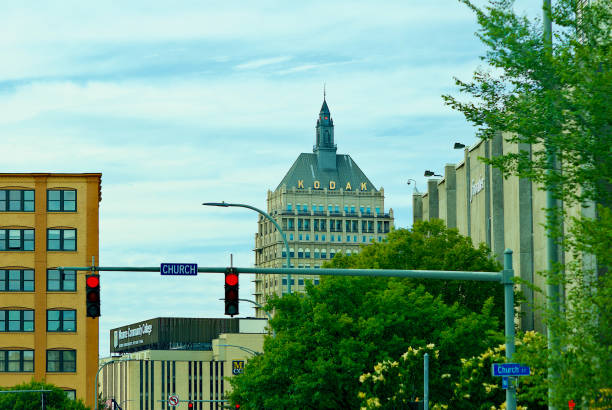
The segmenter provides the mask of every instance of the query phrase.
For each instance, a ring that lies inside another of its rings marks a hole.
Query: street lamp
[[[425,170],[424,175],[425,177],[429,177],[434,176],[442,177],[442,175],[437,174],[432,171],[428,170]]]
[[[419,194],[419,192],[417,188],[416,181],[413,179],[408,179],[407,184],[408,185],[410,185],[411,181],[414,183],[414,192],[418,194]]]
[[[287,274],[287,293],[291,294],[291,276],[290,271],[291,267],[290,262],[290,249],[284,232],[275,220],[269,214],[264,211],[253,206],[237,203],[227,203],[223,202],[219,203],[211,202],[207,202],[202,204],[206,206],[229,207],[241,207],[250,209],[255,211],[259,213],[265,217],[273,223],[281,235],[286,248],[286,257],[288,273]]]
[[[259,352],[252,349],[248,348],[244,346],[229,344],[219,344],[216,346],[223,347],[232,347],[237,348],[250,354],[254,356],[257,356],[263,354],[262,352]]]
[[[455,141],[453,149],[454,148],[455,149],[461,149],[465,148],[465,144],[459,143],[460,142],[456,142]]]

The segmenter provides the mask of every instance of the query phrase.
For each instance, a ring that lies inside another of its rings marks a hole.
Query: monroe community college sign
[[[153,332],[154,328],[154,324],[149,322],[143,322],[134,324],[119,328],[112,331],[113,336],[112,347],[112,351],[119,351],[127,349],[131,349],[140,345],[147,345],[154,342],[154,337]]]
[[[326,188],[330,190],[337,190],[337,185],[336,181],[329,180],[329,184]],[[319,180],[314,180],[312,187],[314,189],[323,189]],[[297,189],[305,189],[304,180],[297,180]],[[344,187],[344,190],[352,192],[353,188],[349,180]],[[367,191],[367,182],[361,182],[359,188],[360,191]]]

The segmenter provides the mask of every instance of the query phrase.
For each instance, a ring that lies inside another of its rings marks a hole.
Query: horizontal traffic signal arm
[[[366,276],[389,277],[414,278],[429,279],[452,280],[466,280],[487,281],[505,283],[502,272],[445,271],[421,270],[368,269],[325,269],[303,268],[275,268],[235,267],[234,268],[238,274],[281,274],[285,275],[288,273],[306,275],[333,276]],[[58,270],[97,271],[136,272],[160,272],[160,267],[112,267],[91,266],[87,267],[59,267]],[[225,273],[228,267],[198,267],[198,273]]]

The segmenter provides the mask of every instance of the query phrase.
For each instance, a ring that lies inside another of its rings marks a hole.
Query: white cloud
[[[283,57],[266,58],[262,59],[258,59],[250,61],[238,65],[234,68],[241,70],[248,69],[254,69],[259,68],[265,66],[272,65],[287,61],[292,58],[288,56],[281,56]]]

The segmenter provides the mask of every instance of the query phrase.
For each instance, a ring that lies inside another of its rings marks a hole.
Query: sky
[[[158,266],[163,262],[189,262],[204,266],[228,266],[232,253],[235,266],[252,267],[257,214],[247,209],[203,207],[203,201],[239,202],[265,209],[267,190],[274,190],[300,152],[312,152],[317,115],[322,103],[325,83],[339,154],[349,154],[376,186],[385,190],[385,211],[392,207],[397,227],[411,227],[413,182],[420,191],[426,190],[425,168],[441,174],[446,163],[459,163],[464,153],[453,149],[453,142],[475,145],[474,131],[461,114],[444,105],[441,94],[460,94],[452,77],[469,80],[485,50],[473,33],[478,29],[472,12],[455,0],[365,2],[352,0],[295,2],[268,1],[234,2],[170,1],[44,2],[1,2],[0,7],[0,130],[1,172],[102,172],[102,200],[100,204],[100,266]],[[156,317],[223,317],[223,280],[221,274],[201,274],[196,277],[162,278],[159,273],[102,272],[102,316],[100,320],[100,356],[109,355],[109,329]],[[249,297],[253,290],[250,277],[241,276],[241,297]],[[242,303],[241,317],[253,316],[253,309]]]

